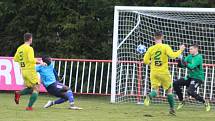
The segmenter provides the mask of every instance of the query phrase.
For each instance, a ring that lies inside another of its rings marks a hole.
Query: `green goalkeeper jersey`
[[[186,57],[185,57],[184,61],[188,63],[187,65],[188,71],[188,77],[201,80],[202,81],[204,81],[205,76],[204,78],[203,62],[203,58],[201,54],[198,54],[194,56],[191,54],[190,54]]]

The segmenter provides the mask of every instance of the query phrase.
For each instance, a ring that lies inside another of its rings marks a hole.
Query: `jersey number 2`
[[[155,61],[155,66],[161,66],[162,65],[162,61],[160,60],[161,52],[162,51],[157,51],[156,50],[154,59]]]

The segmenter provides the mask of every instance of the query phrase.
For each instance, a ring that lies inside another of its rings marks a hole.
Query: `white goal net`
[[[152,7],[136,7],[116,6],[115,9],[114,22],[113,45],[113,55],[112,62],[113,60],[112,71],[112,79],[111,102],[143,102],[144,96],[149,93],[151,89],[149,76],[150,68],[142,63],[143,58],[144,54],[137,53],[137,46],[141,44],[146,46],[147,48],[153,45],[153,34],[158,31],[162,31],[164,34],[164,39],[163,43],[168,44],[172,47],[173,50],[177,50],[179,45],[184,44],[188,47],[192,44],[198,44],[200,47],[200,53],[203,55],[204,63],[205,81],[197,91],[200,95],[209,100],[213,103],[215,100],[215,76],[214,72],[215,64],[215,8],[184,8]],[[170,63],[169,65],[173,80],[181,77],[185,77],[188,71],[185,69],[178,68],[173,59],[169,59]],[[166,102],[164,97],[166,96],[165,91],[161,88],[159,92],[159,96],[153,101],[162,102]],[[192,103],[197,104],[197,102],[191,100],[193,98],[187,97],[186,88],[184,86],[183,91],[184,97],[192,102]],[[186,56],[189,52],[187,49],[184,54]]]

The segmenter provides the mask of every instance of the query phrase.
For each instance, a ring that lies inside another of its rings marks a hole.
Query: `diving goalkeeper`
[[[184,59],[180,59],[179,64],[178,62],[179,67],[184,67],[188,69],[188,76],[184,78],[181,78],[174,82],[173,85],[175,91],[178,97],[180,102],[177,108],[178,110],[182,108],[184,106],[185,102],[183,99],[183,97],[181,87],[185,86],[188,87],[187,91],[188,95],[192,96],[194,98],[198,101],[203,103],[205,105],[206,109],[206,111],[210,111],[210,103],[205,100],[200,95],[195,92],[200,85],[204,82],[204,78],[203,65],[203,59],[201,54],[199,54],[198,49],[199,49],[198,45],[193,45],[189,47],[189,52],[190,54],[183,60]]]
[[[53,69],[53,64],[51,62],[51,58],[47,56],[43,56],[41,60],[47,64],[47,66],[42,66],[40,65],[36,66],[36,71],[40,73],[42,83],[48,92],[50,94],[60,98],[54,101],[48,101],[44,108],[47,108],[52,106],[56,104],[60,104],[66,102],[68,100],[70,105],[70,109],[76,110],[83,109],[75,106],[74,105],[74,100],[73,93],[70,88],[66,86],[59,82],[58,81],[58,77],[56,72],[54,68]]]

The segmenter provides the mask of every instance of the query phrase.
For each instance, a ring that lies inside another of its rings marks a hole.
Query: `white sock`
[[[74,106],[74,102],[72,102],[71,101],[70,106]]]

